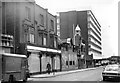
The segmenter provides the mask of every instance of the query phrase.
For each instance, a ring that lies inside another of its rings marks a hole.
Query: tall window
[[[66,61],[66,65],[68,65],[68,61]]]
[[[28,26],[26,25],[24,25],[24,33],[25,31],[24,36],[24,40],[25,42],[29,42],[29,32],[30,30]]]
[[[30,33],[30,37],[29,35],[30,39],[30,43],[34,43],[34,34]]]
[[[26,7],[26,19],[31,20],[31,13],[30,8]]]
[[[47,36],[48,35],[44,34],[43,45],[46,46],[47,42]]]
[[[50,35],[50,47],[54,47],[54,39],[53,35]]]
[[[34,28],[31,28],[30,26],[30,34],[29,35],[30,43],[34,43],[34,39],[35,41],[34,36],[35,38],[34,33]]]
[[[56,49],[57,45],[57,38],[55,38],[54,41],[54,46]]]
[[[46,45],[46,37],[44,37],[44,40],[43,45]]]
[[[38,42],[39,45],[43,45],[43,33],[39,33]]]
[[[72,61],[69,61],[70,65],[72,65]]]
[[[24,41],[25,39],[25,42],[29,42],[29,37],[28,33],[25,33],[24,37],[25,35],[24,39],[25,37]]]
[[[40,23],[43,27],[44,25],[44,17],[41,13],[40,15]]]
[[[54,30],[54,22],[55,21],[51,20],[51,29]]]

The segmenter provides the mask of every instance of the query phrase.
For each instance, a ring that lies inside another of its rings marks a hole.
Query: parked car
[[[114,79],[115,78],[120,79],[120,64],[110,64],[112,65],[107,65],[103,70],[102,74],[103,80],[104,81],[108,79]]]

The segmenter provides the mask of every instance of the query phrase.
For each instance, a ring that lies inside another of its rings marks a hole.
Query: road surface
[[[31,81],[101,81],[102,80],[102,76],[101,73],[103,69],[103,67],[101,67],[91,70],[82,71],[68,74],[58,76],[46,78],[32,78]]]
[[[104,82],[103,80],[102,82],[102,75],[103,67],[98,67],[98,68],[90,70],[82,71],[77,72],[63,75],[55,76],[55,77],[41,78],[30,78],[32,79],[27,82],[28,83],[35,83],[32,81],[92,81],[95,82],[93,81],[98,82],[107,83],[105,82],[110,83],[108,82],[112,83],[113,82],[109,82],[112,80],[108,81],[110,80]]]

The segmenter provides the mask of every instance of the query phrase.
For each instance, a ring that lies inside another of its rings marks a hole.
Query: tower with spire
[[[80,25],[77,25],[74,31],[74,35],[73,33],[74,37],[74,45],[79,46],[80,45],[81,37],[81,30],[79,26]]]

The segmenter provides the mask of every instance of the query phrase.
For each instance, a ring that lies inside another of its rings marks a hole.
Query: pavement
[[[90,70],[96,69],[97,67],[93,68],[91,68],[81,69],[68,71],[55,72],[53,74],[53,72],[49,74],[45,73],[47,74],[43,74],[31,75],[30,78],[42,78],[55,77],[56,76],[68,74],[77,72]]]

